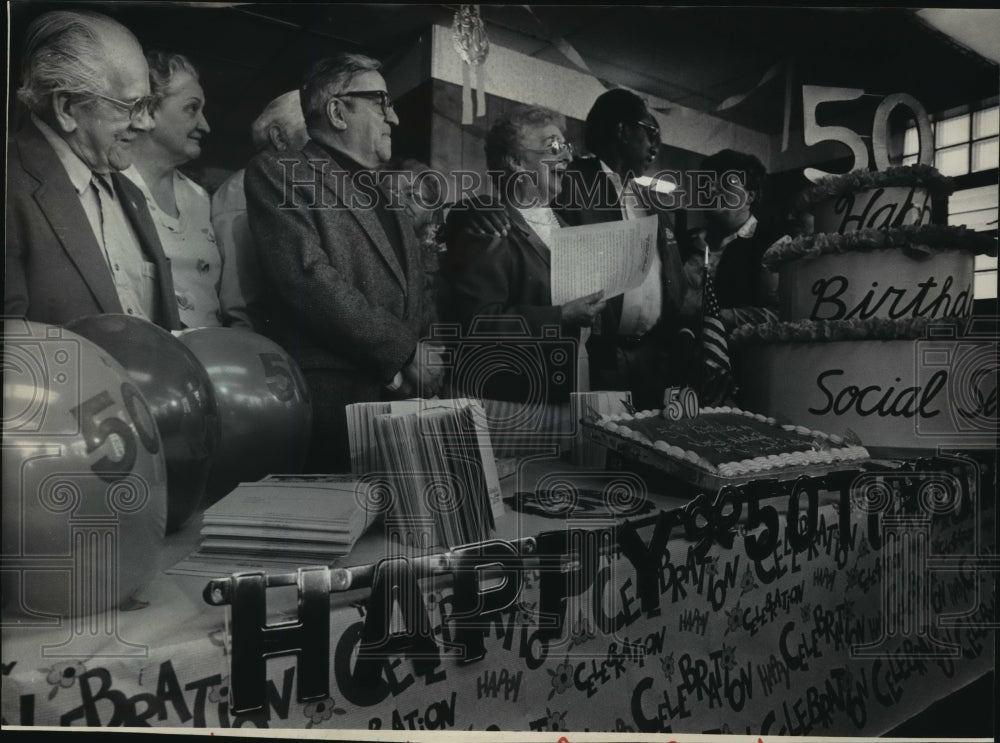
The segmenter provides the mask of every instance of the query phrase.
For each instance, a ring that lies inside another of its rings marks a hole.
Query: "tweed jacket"
[[[265,320],[259,330],[286,348],[304,370],[340,370],[386,383],[408,363],[434,316],[424,294],[425,279],[419,244],[402,208],[390,210],[404,248],[402,264],[371,205],[374,184],[357,184],[326,149],[311,140],[295,154],[262,153],[249,163],[245,176],[248,215],[264,283]]]
[[[59,325],[87,315],[123,312],[106,258],[66,171],[52,147],[33,123],[26,120],[21,130],[8,141],[4,314],[24,316],[33,321]],[[157,299],[154,320],[167,329],[181,328],[169,261],[165,256],[143,196],[135,186],[119,173],[112,173],[111,180],[126,216],[134,230],[146,259],[156,267]]]

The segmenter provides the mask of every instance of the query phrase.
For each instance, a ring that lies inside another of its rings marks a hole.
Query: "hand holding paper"
[[[594,320],[604,308],[606,304],[603,300],[603,290],[598,291],[563,304],[561,308],[561,319],[563,324],[572,327],[591,327]]]
[[[549,240],[551,260],[551,296],[553,305],[563,305],[601,290],[606,300],[641,284],[649,270],[655,255],[658,218],[654,215],[640,219],[602,223],[553,230]]]

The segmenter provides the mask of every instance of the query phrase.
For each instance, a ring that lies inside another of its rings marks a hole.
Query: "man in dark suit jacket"
[[[649,170],[659,154],[660,128],[640,97],[621,88],[603,93],[592,106],[585,124],[585,146],[594,156],[575,158],[566,171],[556,210],[568,225],[583,225],[634,218],[656,213],[658,220],[658,260],[642,287],[610,299],[588,343],[592,389],[623,389],[632,391],[634,402],[641,407],[660,407],[664,386],[681,380],[686,365],[678,348],[679,312],[684,287],[675,233],[680,232],[684,214],[662,210],[647,190],[637,186],[634,179]]]
[[[308,382],[313,401],[314,425],[307,468],[315,472],[348,469],[350,461],[345,408],[347,404],[415,394],[432,395],[440,385],[442,369],[427,363],[432,354],[418,351],[418,341],[428,330],[434,314],[425,299],[423,266],[419,244],[402,208],[390,208],[389,197],[379,186],[375,170],[391,158],[391,127],[399,123],[377,61],[360,55],[343,54],[318,62],[308,73],[302,92],[302,104],[310,141],[295,155],[262,153],[248,165],[245,178],[249,221],[268,291],[267,321],[260,330],[275,339],[296,358]]]
[[[118,172],[131,164],[131,143],[136,135],[153,127],[148,111],[149,82],[145,58],[135,37],[119,23],[98,14],[58,11],[41,15],[28,29],[25,46],[24,75],[18,96],[32,113],[9,143],[8,152],[4,313],[44,323],[63,324],[82,316],[105,313],[126,313],[147,318],[169,329],[180,328],[170,269],[142,194]]]

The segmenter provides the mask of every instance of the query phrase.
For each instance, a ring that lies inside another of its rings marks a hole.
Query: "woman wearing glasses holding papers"
[[[441,307],[441,317],[462,323],[464,335],[452,377],[455,392],[483,397],[497,455],[515,455],[522,444],[550,435],[554,444],[571,429],[569,398],[578,365],[572,338],[579,338],[580,329],[591,325],[604,307],[601,291],[553,307],[551,298],[549,241],[553,231],[565,225],[551,208],[573,151],[564,136],[564,118],[552,111],[534,105],[515,108],[494,124],[486,138],[486,159],[494,187],[493,203],[478,202],[467,206],[475,213],[461,221],[469,227],[448,231],[448,248],[442,261],[442,274],[449,286],[447,307]],[[480,216],[500,210],[511,225],[503,236],[484,235],[473,226]]]
[[[590,326],[604,305],[600,292],[555,307],[551,304],[549,238],[553,230],[564,226],[550,206],[559,192],[563,174],[572,156],[572,146],[565,141],[563,117],[550,110],[534,106],[520,106],[493,124],[486,140],[487,165],[494,184],[494,202],[473,204],[468,207],[478,213],[501,208],[511,225],[505,236],[482,235],[471,229],[451,230],[442,270],[451,287],[451,305],[442,309],[442,316],[461,322],[467,332],[475,317],[503,315],[521,318],[532,336],[539,336],[544,326],[560,326],[568,333]],[[479,321],[476,326],[480,331],[495,326],[495,322]]]

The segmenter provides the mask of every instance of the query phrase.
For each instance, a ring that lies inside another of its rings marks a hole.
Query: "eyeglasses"
[[[645,130],[648,137],[653,143],[659,143],[661,134],[660,129],[658,126],[641,121],[636,121],[635,124]]]
[[[526,152],[537,154],[545,154],[557,156],[565,152],[572,156],[574,152],[574,148],[571,143],[552,138],[547,147],[542,149],[521,148]]]
[[[144,113],[148,112],[155,100],[155,96],[144,96],[136,99],[130,102],[123,101],[98,93],[90,92],[87,94],[107,101],[126,111],[130,119],[134,119]]]
[[[369,90],[367,91],[350,91],[337,94],[335,97],[347,97],[352,96],[366,98],[372,100],[378,100],[383,116],[388,116],[389,110],[394,108],[394,102],[389,96],[387,92],[382,90]]]

